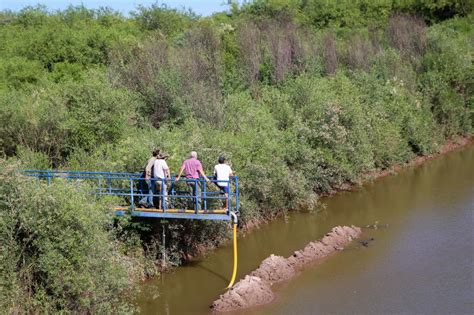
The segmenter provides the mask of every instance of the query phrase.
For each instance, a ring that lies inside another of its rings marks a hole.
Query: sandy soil
[[[307,265],[325,257],[338,250],[342,250],[346,246],[354,239],[360,237],[361,233],[361,229],[357,227],[339,226],[334,228],[320,240],[311,242],[302,249],[297,251],[291,256],[287,258],[280,256],[272,255],[262,261],[259,267],[237,283],[212,304],[211,308],[215,311],[220,312],[226,312],[250,307],[268,303],[272,301],[274,297],[271,287],[274,283],[288,280],[292,278]]]
[[[217,301],[215,301],[211,307],[214,310],[218,312],[223,312],[246,308],[268,303],[273,300],[274,296],[269,283],[256,276],[251,276],[247,275],[246,277],[235,284],[232,288],[222,295],[220,297]]]

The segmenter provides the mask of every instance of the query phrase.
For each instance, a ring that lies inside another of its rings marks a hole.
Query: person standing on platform
[[[225,201],[225,209],[229,208],[228,207],[228,198],[230,191],[230,185],[229,180],[231,175],[232,177],[234,174],[231,168],[228,164],[225,163],[225,159],[226,160],[224,156],[220,156],[218,159],[218,163],[214,168],[214,174],[217,180],[216,184],[221,191],[222,192],[223,192],[226,198]]]
[[[144,176],[145,180],[148,190],[148,194],[142,198],[139,202],[139,206],[148,208],[153,207],[154,207],[153,201],[153,197],[155,185],[153,178],[152,179],[153,173],[153,169],[156,158],[160,152],[160,150],[154,150],[152,153],[152,157],[148,160],[144,171]]]
[[[154,175],[156,182],[156,191],[158,191],[160,195],[160,207],[156,207],[164,210],[167,209],[167,185],[166,181],[170,179],[170,170],[167,164],[166,160],[169,155],[160,153],[157,157],[156,161],[154,163]]]
[[[185,172],[185,176],[188,180],[192,179],[198,181],[201,175],[208,183],[209,180],[205,174],[201,162],[197,158],[197,151],[192,151],[189,158],[183,162],[180,170],[178,175],[175,180],[179,181],[184,171]],[[192,189],[192,193],[194,197],[198,197],[198,191],[199,183],[197,186],[194,181],[187,181],[187,185]]]

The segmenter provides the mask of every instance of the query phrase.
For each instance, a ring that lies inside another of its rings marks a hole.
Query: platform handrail
[[[159,186],[161,189],[154,190],[152,195],[148,192],[148,188],[143,188],[143,184],[145,180],[142,173],[112,172],[80,171],[56,170],[24,170],[23,174],[30,177],[35,177],[39,179],[46,179],[48,184],[57,179],[61,179],[69,181],[91,181],[95,183],[93,193],[98,196],[116,196],[125,198],[128,201],[129,211],[141,211],[136,202],[145,197],[149,197],[159,199],[160,209],[165,214],[171,208],[177,209],[176,205],[184,202],[186,205],[186,200],[192,200],[194,213],[197,215],[203,211],[211,213],[213,209],[209,209],[209,205],[219,201],[227,201],[226,214],[230,217],[231,212],[238,213],[238,176],[231,176],[228,181],[224,180],[218,180],[214,177],[209,177],[209,184],[205,179],[201,177],[197,179],[189,178],[180,178],[177,182],[175,174],[168,179],[150,178],[153,187]],[[219,190],[210,188],[215,185],[226,183],[229,187],[229,192],[227,198]],[[192,184],[194,186],[193,193],[187,190]],[[188,185],[184,190],[177,186],[184,184]],[[166,192],[162,188],[166,186]]]

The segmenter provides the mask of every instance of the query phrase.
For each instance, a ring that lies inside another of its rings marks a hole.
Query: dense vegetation
[[[0,188],[0,234],[2,241],[0,249],[1,293],[0,308],[15,313],[54,313],[60,310],[74,310],[79,313],[96,313],[125,312],[130,310],[129,306],[121,301],[120,293],[131,287],[132,281],[140,272],[140,256],[126,255],[125,248],[110,225],[110,213],[107,203],[102,200],[90,200],[87,187],[72,185],[66,182],[57,182],[50,186],[17,176],[15,169],[2,162],[0,177],[2,181]]]
[[[115,220],[106,212],[108,200],[88,200],[88,187],[59,184],[47,187],[15,175],[15,168],[51,168],[91,170],[140,171],[152,149],[157,147],[171,155],[169,163],[174,173],[190,150],[197,150],[208,173],[220,154],[226,155],[242,179],[241,201],[242,223],[270,218],[283,211],[314,206],[318,196],[329,192],[345,182],[358,182],[371,170],[405,162],[416,156],[435,152],[446,140],[458,135],[473,134],[472,8],[467,1],[379,1],[261,0],[240,6],[232,5],[229,12],[206,17],[161,6],[141,7],[128,18],[108,9],[92,10],[77,6],[53,14],[42,7],[26,8],[18,13],[0,11],[0,152],[8,161],[1,162],[0,211],[0,308],[26,313],[32,311],[125,312],[128,305],[117,303],[117,295],[130,287],[131,267],[123,264],[134,260],[133,266],[144,266],[148,260],[161,260],[161,222]],[[204,222],[168,222],[166,249],[173,265],[203,246],[215,246],[227,234],[227,225]]]

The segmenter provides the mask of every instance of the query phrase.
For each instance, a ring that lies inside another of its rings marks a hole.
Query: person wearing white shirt
[[[156,187],[158,192],[159,190],[161,197],[160,196],[161,204],[161,208],[166,210],[167,206],[167,189],[166,180],[170,180],[170,170],[167,164],[166,160],[169,156],[165,154],[159,154],[154,164],[154,176],[156,180]]]
[[[215,165],[214,170],[214,174],[216,178],[217,182],[216,183],[220,190],[224,193],[226,198],[225,201],[225,207],[227,210],[228,206],[228,196],[230,192],[229,178],[234,175],[233,171],[229,165],[225,164],[225,157],[221,155],[218,159],[219,164]]]

